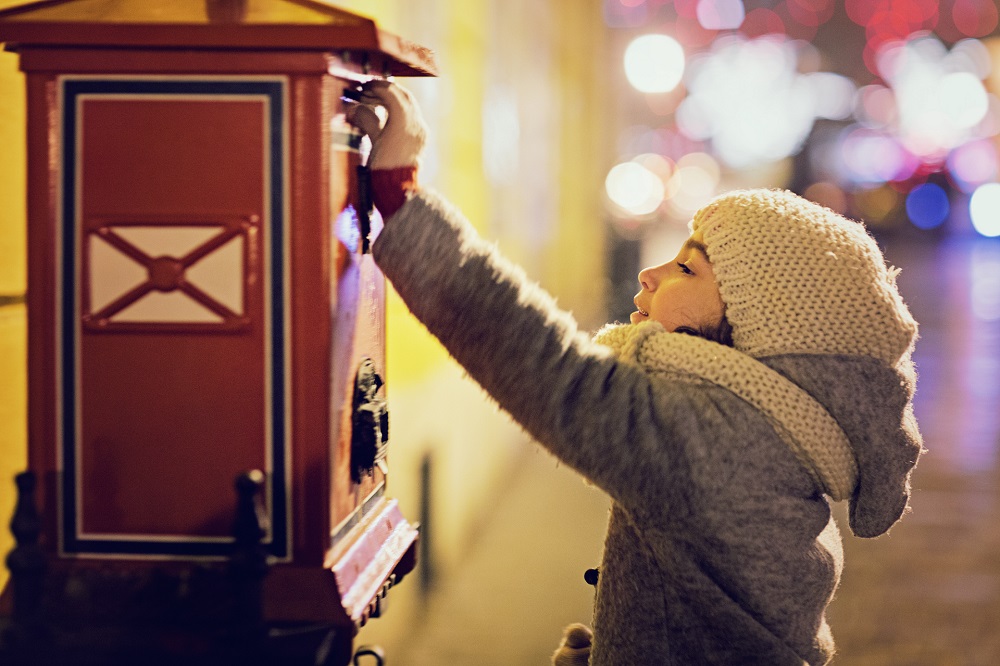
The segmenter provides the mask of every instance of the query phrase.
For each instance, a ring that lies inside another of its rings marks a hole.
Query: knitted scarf
[[[642,368],[651,374],[676,377],[717,385],[730,391],[762,412],[783,440],[811,474],[826,494],[836,501],[850,499],[858,481],[858,466],[847,436],[826,409],[799,386],[754,358],[733,348],[691,335],[667,332],[658,322],[648,321],[633,325],[610,324],[599,330],[593,341],[612,349],[619,360]]]

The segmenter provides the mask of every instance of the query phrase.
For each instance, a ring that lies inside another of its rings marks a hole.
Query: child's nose
[[[665,265],[648,267],[640,271],[638,276],[638,280],[643,288],[648,291],[655,291],[657,285],[660,279],[660,274]]]

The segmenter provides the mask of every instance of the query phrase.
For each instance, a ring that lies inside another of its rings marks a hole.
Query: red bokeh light
[[[690,19],[697,19],[697,6],[700,0],[675,0],[674,5],[678,16]]]
[[[917,9],[920,21],[927,27],[932,27],[925,25],[929,22],[936,23],[939,11],[940,0],[911,0],[911,2]]]
[[[684,46],[690,48],[698,48],[708,46],[714,39],[717,35],[719,31],[704,29],[697,19],[692,19],[683,17],[679,17],[676,22],[674,28],[676,39]]]
[[[920,23],[914,24],[907,15],[893,11],[881,11],[873,15],[866,26],[866,35],[875,48],[887,42],[905,39],[919,28]]]
[[[788,5],[796,5],[805,10],[821,14],[829,11],[832,13],[834,5],[833,0],[789,0]]]
[[[751,38],[755,38],[770,34],[785,34],[786,30],[785,25],[781,18],[774,11],[760,7],[752,10],[747,14],[741,27],[742,32]]]
[[[998,11],[996,5],[990,0],[955,0],[952,10],[952,18],[956,27],[965,37],[980,37],[988,35],[995,30],[998,24]]]
[[[874,14],[880,10],[887,8],[888,3],[881,0],[845,0],[845,7],[848,17],[857,24],[863,26],[867,25]]]
[[[866,67],[871,73],[879,77],[880,75],[877,64],[878,47],[873,45],[873,44],[870,40],[865,46],[862,53],[863,60]]]
[[[787,11],[790,17],[802,25],[815,27],[823,24],[830,20],[834,13],[834,5],[832,0],[788,0],[787,5]]]
[[[811,41],[815,38],[818,31],[818,23],[813,22],[805,23],[797,19],[791,14],[787,5],[782,4],[775,7],[776,12],[784,24],[787,35],[791,38],[806,41]]]

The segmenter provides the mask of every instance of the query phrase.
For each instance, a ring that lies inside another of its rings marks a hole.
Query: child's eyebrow
[[[697,251],[702,254],[706,261],[710,261],[709,260],[706,247],[704,243],[700,241],[693,239],[689,238],[683,245],[683,249],[692,249]]]

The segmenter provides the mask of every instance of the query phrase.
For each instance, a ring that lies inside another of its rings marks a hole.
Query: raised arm
[[[671,431],[687,420],[691,408],[681,390],[675,399],[664,400],[664,385],[656,386],[642,369],[615,360],[608,349],[595,343],[579,331],[573,317],[558,308],[550,295],[527,279],[522,270],[501,256],[493,246],[482,240],[460,212],[434,192],[399,186],[395,193],[387,184],[394,170],[416,169],[416,155],[389,158],[378,141],[406,126],[416,127],[411,114],[418,113],[406,93],[393,86],[376,88],[372,95],[388,108],[389,122],[373,136],[376,200],[405,201],[387,220],[383,231],[373,245],[373,255],[407,305],[479,384],[542,445],[625,504],[640,500],[646,480],[654,476],[660,485],[675,467]],[[415,186],[414,174],[407,174],[406,182]],[[391,125],[403,115],[406,122]]]

